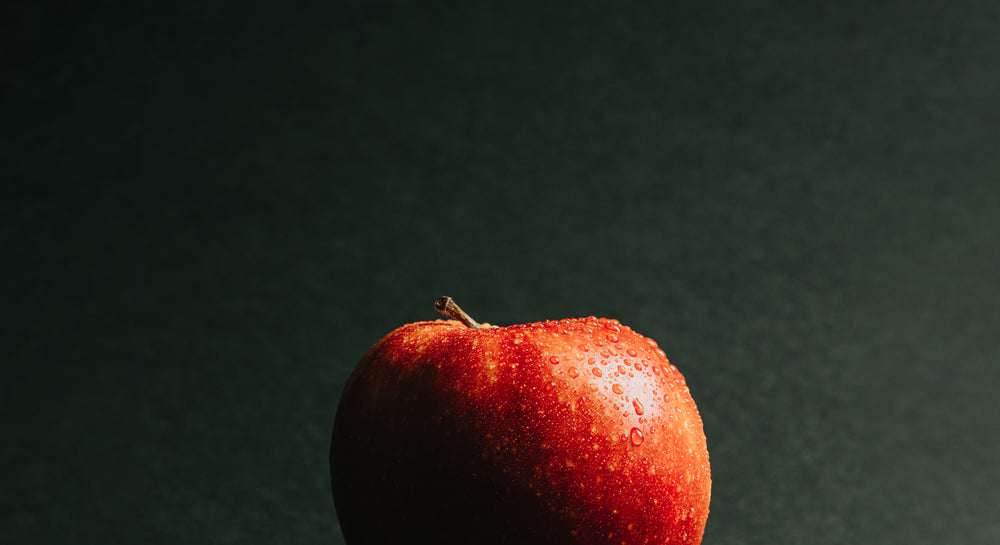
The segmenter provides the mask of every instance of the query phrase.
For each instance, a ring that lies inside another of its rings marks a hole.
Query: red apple
[[[654,342],[614,320],[590,317],[499,327],[477,324],[447,298],[440,299],[438,308],[459,320],[417,322],[395,329],[369,350],[347,382],[334,423],[330,452],[333,497],[344,536],[349,545],[418,543],[451,544],[699,544],[702,538],[709,509],[711,482],[709,460],[701,418],[682,376]]]

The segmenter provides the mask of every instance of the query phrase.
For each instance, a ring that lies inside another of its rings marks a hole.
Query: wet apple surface
[[[335,421],[330,456],[333,490],[340,523],[349,544],[384,543],[423,538],[439,543],[679,543],[700,543],[708,513],[711,483],[709,461],[702,421],[682,375],[655,343],[615,320],[590,317],[501,327],[487,326],[478,329],[454,320],[413,323],[392,331],[365,355],[346,386]]]

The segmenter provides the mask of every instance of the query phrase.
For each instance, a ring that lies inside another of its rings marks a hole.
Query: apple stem
[[[435,302],[435,309],[443,314],[445,314],[456,320],[460,321],[466,326],[473,329],[480,329],[480,324],[459,307],[451,297],[447,296],[442,296]]]

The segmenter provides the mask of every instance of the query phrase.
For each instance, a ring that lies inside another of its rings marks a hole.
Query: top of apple
[[[396,329],[370,349],[349,381],[339,409],[331,464],[342,469],[335,485],[346,510],[363,519],[358,533],[387,523],[381,513],[414,512],[406,520],[441,520],[437,504],[423,511],[423,491],[453,485],[455,491],[434,496],[457,499],[448,509],[449,523],[482,513],[520,507],[534,523],[501,525],[517,535],[511,542],[605,543],[610,534],[624,542],[699,543],[704,528],[710,499],[711,475],[702,421],[682,375],[654,341],[613,319],[586,317],[491,327],[476,322],[447,297],[440,298],[434,307],[454,320],[414,322]],[[478,509],[466,486],[482,484],[486,498],[499,498],[496,509]],[[363,494],[372,504],[358,500],[356,490],[368,490],[375,483],[388,483],[373,494]],[[388,504],[405,491],[415,491],[411,499]],[[386,479],[386,468],[396,468],[398,480]],[[396,542],[405,529],[380,542]],[[358,467],[372,468],[368,473],[356,471]],[[364,519],[371,512],[379,519]]]

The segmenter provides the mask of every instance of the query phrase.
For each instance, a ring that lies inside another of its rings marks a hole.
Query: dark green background
[[[988,1],[792,2],[788,1],[603,3],[363,2],[244,3],[14,2],[2,14],[0,249],[0,385],[4,438],[0,445],[0,543],[342,543],[328,489],[327,443],[340,389],[357,360],[382,335],[405,322],[438,317],[431,305],[440,294],[452,295],[479,320],[502,324],[587,315],[615,317],[657,341],[687,377],[704,418],[715,482],[705,544],[995,544],[1000,542],[1000,181],[1000,4]]]

